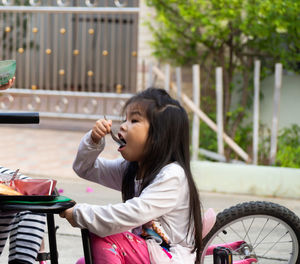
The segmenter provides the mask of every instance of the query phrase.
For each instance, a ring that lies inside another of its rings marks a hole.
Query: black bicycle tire
[[[212,229],[204,239],[203,241],[202,252],[205,247],[214,234],[224,226],[240,218],[253,215],[262,215],[271,216],[279,219],[287,224],[294,232],[297,238],[298,245],[299,251],[297,258],[296,264],[300,264],[300,220],[298,216],[293,212],[287,208],[281,205],[272,202],[260,201],[253,201],[249,202],[246,202],[235,205],[229,208],[224,210],[217,215],[216,223]]]

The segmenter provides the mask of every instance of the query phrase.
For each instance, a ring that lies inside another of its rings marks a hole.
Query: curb
[[[193,175],[199,190],[213,192],[253,195],[274,197],[287,198],[294,198],[298,199],[300,196],[300,169],[276,167],[236,164],[221,163],[202,161],[192,161],[191,166]]]

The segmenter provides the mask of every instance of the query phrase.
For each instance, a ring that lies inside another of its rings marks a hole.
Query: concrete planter
[[[191,163],[192,171],[194,178],[199,189],[205,191],[238,194],[247,194],[265,196],[270,196],[286,198],[300,198],[300,169],[286,168],[263,166],[232,164],[216,162],[198,161],[192,161]]]

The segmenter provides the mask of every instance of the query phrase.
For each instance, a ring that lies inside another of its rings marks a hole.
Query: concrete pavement
[[[1,125],[0,132],[1,139],[0,144],[1,151],[0,154],[1,165],[14,169],[19,168],[22,173],[30,175],[36,178],[50,178],[58,180],[57,188],[63,190],[63,194],[74,199],[77,203],[87,203],[100,204],[115,203],[121,201],[120,193],[106,188],[83,180],[77,177],[71,168],[81,137],[92,127],[93,122],[66,121],[62,120],[58,121],[42,120],[40,125]],[[200,194],[202,203],[204,209],[211,207],[218,212],[228,207],[243,201],[258,200],[263,200],[272,201],[285,206],[293,211],[300,217],[300,204],[298,199],[282,199],[278,198],[223,194],[219,193],[210,193],[206,192]],[[59,252],[59,263],[68,264],[74,264],[78,258],[83,255],[80,234],[80,230],[73,228],[63,219],[56,216],[55,220],[59,228],[57,232],[57,240]],[[113,158],[118,157],[117,145],[107,136],[107,146],[103,154],[108,158]],[[7,249],[0,258],[0,263],[6,263],[7,255]]]
[[[76,153],[78,145],[82,136],[91,128],[94,122],[81,122],[73,120],[58,120],[53,123],[52,120],[42,120],[40,125],[0,125],[0,135],[1,139],[0,144],[1,151],[0,156],[0,165],[15,169],[19,168],[23,174],[42,176],[56,179],[65,178],[77,178],[74,173],[71,166]],[[103,153],[106,158],[114,158],[119,156],[117,149],[117,144],[113,142],[111,138],[107,136],[107,147]]]

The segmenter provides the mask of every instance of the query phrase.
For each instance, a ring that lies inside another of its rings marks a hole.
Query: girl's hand
[[[95,124],[92,130],[91,137],[94,143],[98,144],[101,139],[107,134],[110,133],[112,124],[112,120],[100,119],[95,123]]]
[[[66,218],[66,219],[73,227],[77,227],[77,226],[73,218],[73,208],[68,208],[70,209],[67,209],[64,211],[60,213],[59,212],[60,217],[65,218]]]
[[[13,85],[15,78],[14,76],[12,79],[10,79],[8,83],[0,86],[0,90],[5,90],[9,88]]]

